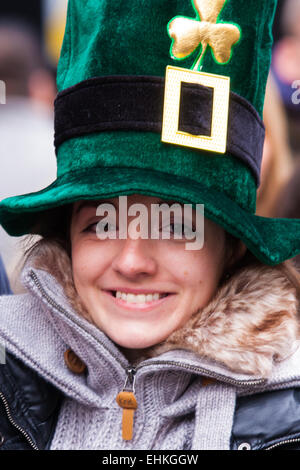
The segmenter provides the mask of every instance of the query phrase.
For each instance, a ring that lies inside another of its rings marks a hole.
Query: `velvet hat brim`
[[[1,203],[0,216],[3,226],[11,235],[18,236],[29,233],[33,225],[37,223],[40,215],[49,209],[71,203],[75,201],[89,199],[103,199],[136,193],[168,199],[188,204],[204,204],[205,216],[222,226],[227,231],[243,241],[252,253],[263,262],[269,265],[275,265],[295,256],[299,253],[299,238],[295,235],[300,233],[300,220],[266,218],[257,216],[246,211],[228,197],[212,188],[208,188],[191,180],[169,175],[165,173],[149,170],[134,168],[112,168],[89,169],[75,173],[71,176],[59,178],[46,188],[38,192],[15,197],[7,199]]]

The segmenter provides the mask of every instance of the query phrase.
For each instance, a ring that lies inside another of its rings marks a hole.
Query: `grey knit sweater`
[[[235,374],[216,362],[205,360],[193,352],[181,349],[166,352],[156,357],[144,360],[137,365],[134,385],[138,406],[134,416],[133,440],[128,441],[122,440],[122,410],[116,402],[117,395],[123,388],[128,377],[127,370],[131,365],[113,342],[98,329],[72,310],[61,287],[53,277],[44,271],[28,268],[22,276],[29,292],[23,295],[0,298],[0,341],[5,343],[7,350],[14,354],[61,390],[65,396],[50,449],[109,449],[130,450],[148,449],[174,450],[229,449],[237,394],[249,394],[261,390],[287,387],[300,382],[299,350],[286,361],[275,366],[272,378],[266,382],[257,377]],[[87,364],[87,374],[75,375],[65,364],[64,353],[69,347]],[[216,383],[204,386],[203,377],[215,377]]]

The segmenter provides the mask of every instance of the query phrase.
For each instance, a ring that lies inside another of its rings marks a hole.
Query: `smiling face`
[[[205,218],[205,236],[203,248],[199,250],[186,250],[186,239],[161,239],[134,239],[130,237],[100,240],[96,232],[96,226],[100,219],[96,214],[96,208],[102,201],[98,201],[96,205],[91,202],[74,204],[71,228],[72,264],[75,287],[92,320],[106,335],[123,348],[136,349],[146,348],[162,342],[175,330],[184,325],[193,313],[207,305],[216,290],[224,269],[225,259],[225,231],[213,222]],[[128,207],[134,203],[143,203],[151,213],[151,204],[165,202],[155,197],[132,195],[127,198]],[[103,201],[115,204],[118,221],[118,198]],[[133,216],[127,216],[129,225]]]

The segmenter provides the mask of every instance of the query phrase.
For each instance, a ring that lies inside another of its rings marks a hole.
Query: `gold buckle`
[[[230,88],[230,77],[216,75],[170,66],[168,66],[166,71],[165,90],[163,119],[162,134],[162,141],[168,143],[210,151],[224,154],[226,152]],[[213,104],[211,128],[211,136],[195,135],[178,130],[179,121],[181,90],[181,82],[198,84],[213,88]]]

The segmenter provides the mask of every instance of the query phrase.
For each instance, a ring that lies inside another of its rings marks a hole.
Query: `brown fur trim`
[[[170,350],[179,348],[193,351],[201,356],[223,364],[233,371],[266,377],[270,375],[274,361],[281,361],[291,354],[294,343],[299,337],[298,301],[295,287],[281,269],[259,264],[241,268],[218,289],[214,297],[204,309],[197,311],[183,327],[175,331],[163,342],[140,352],[138,361],[158,355]],[[33,252],[34,258],[34,266],[47,271],[54,276],[63,287],[72,307],[89,321],[91,319],[76,291],[73,281],[71,263],[67,254],[57,243],[39,243]]]
[[[200,355],[224,364],[233,371],[266,377],[270,375],[274,361],[281,361],[292,353],[295,342],[299,337],[298,302],[295,288],[279,269],[262,265],[245,267],[239,271],[218,290],[215,296],[205,308],[193,315],[184,327],[171,334],[164,342],[148,351],[147,356],[152,357],[172,349],[183,348],[196,352]]]

